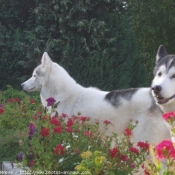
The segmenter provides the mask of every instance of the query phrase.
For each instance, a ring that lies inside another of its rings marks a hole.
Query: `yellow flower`
[[[95,151],[94,154],[96,156],[100,156],[101,155],[101,151]]]
[[[90,151],[86,151],[85,153],[84,151],[81,155],[81,156],[83,159],[87,159],[91,157],[92,156],[92,152]]]
[[[95,164],[98,165],[102,165],[104,163],[105,157],[106,156],[99,156],[95,157]]]
[[[80,171],[86,171],[87,170],[86,167],[85,167],[80,164],[81,165],[77,165],[75,168],[75,170]]]

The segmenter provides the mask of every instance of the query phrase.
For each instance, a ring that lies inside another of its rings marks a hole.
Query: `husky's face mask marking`
[[[155,99],[158,104],[168,104],[174,101],[175,101],[175,55],[168,55],[164,47],[164,46],[161,45],[158,50],[156,58],[156,65],[154,69],[154,76],[155,76],[152,82],[152,93]]]

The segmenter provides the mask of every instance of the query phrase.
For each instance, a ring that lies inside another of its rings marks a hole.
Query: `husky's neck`
[[[40,93],[41,100],[43,105],[46,106],[46,99],[50,97],[53,97],[58,102],[64,103],[65,101],[68,105],[69,103],[66,101],[70,100],[70,103],[72,99],[74,101],[78,99],[79,95],[85,88],[78,84],[76,82],[67,72],[66,70],[57,64],[53,62],[48,76],[47,81],[45,81]]]
[[[159,105],[163,112],[164,113],[170,112],[171,111],[175,111],[175,102],[173,103],[161,105]]]

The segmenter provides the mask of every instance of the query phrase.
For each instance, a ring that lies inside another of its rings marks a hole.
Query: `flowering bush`
[[[57,111],[53,117],[43,109],[40,104],[39,99],[34,96],[28,96],[20,92],[20,94],[13,91],[11,98],[8,93],[8,98],[0,97],[1,101],[0,110],[0,140],[1,138],[0,149],[3,150],[7,149],[9,151],[9,155],[15,155],[15,157],[10,157],[10,161],[16,159],[23,163],[24,167],[27,166],[36,171],[54,171],[52,170],[63,171],[85,172],[87,174],[99,175],[106,174],[120,174],[127,175],[132,174],[137,171],[139,166],[142,164],[149,152],[149,145],[144,142],[139,142],[136,147],[128,140],[132,134],[133,125],[129,125],[125,130],[121,139],[120,140],[114,132],[112,136],[106,136],[105,132],[112,124],[110,121],[106,120],[102,123],[104,126],[104,133],[99,133],[99,122],[95,121],[87,122],[91,119],[86,116],[76,115],[78,116],[68,116],[65,114],[58,114]],[[47,104],[51,109],[50,113],[53,113],[55,108],[60,103],[51,98],[47,99]],[[1,160],[9,160],[8,158],[3,155]],[[115,141],[115,147],[111,148],[112,141]],[[8,142],[5,141],[5,137],[9,137]]]
[[[150,152],[153,157],[152,159],[148,159],[147,162],[146,171],[145,169],[145,174],[150,175],[155,175],[159,174],[160,171],[162,171],[162,175],[174,175],[175,169],[175,145],[172,140],[163,140],[162,142],[157,145],[152,145],[150,148]],[[175,136],[175,112],[173,111],[172,111],[162,115],[162,116],[170,125],[173,137]]]
[[[102,134],[99,131],[99,122],[94,122],[89,123],[90,118],[80,115],[68,117],[66,114],[59,114],[56,112],[54,116],[49,116],[51,115],[42,110],[38,111],[35,110],[33,116],[31,117],[32,121],[30,121],[28,135],[29,140],[28,144],[28,149],[24,152],[23,161],[23,165],[31,168],[36,171],[44,170],[51,171],[55,170],[64,171],[76,171],[81,172],[85,171],[87,175],[88,174],[98,175],[105,174],[125,174],[127,175],[137,171],[139,167],[145,159],[145,158],[148,153],[149,146],[147,143],[141,142],[138,143],[137,148],[129,141],[129,138],[132,134],[133,125],[129,125],[126,129],[123,135],[122,139],[118,139],[117,133],[110,137],[105,135],[105,131],[113,124],[110,121],[106,120],[103,123],[105,130]],[[53,98],[47,99],[48,105],[52,107],[51,113],[53,113],[56,102]],[[111,148],[112,140],[115,140],[115,147]]]
[[[7,160],[7,161],[11,161],[15,160],[18,153],[20,152],[24,152],[25,146],[22,146],[29,141],[27,137],[28,133],[28,126],[30,122],[33,111],[34,111],[41,108],[41,105],[35,105],[37,104],[41,104],[39,103],[40,99],[35,95],[29,96],[25,93],[22,91],[13,90],[11,86],[8,86],[7,90],[0,92],[0,151],[0,162]]]

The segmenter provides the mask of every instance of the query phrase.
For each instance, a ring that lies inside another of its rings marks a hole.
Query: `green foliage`
[[[139,148],[135,148],[130,141],[130,134],[125,134],[119,139],[116,133],[112,134],[111,136],[107,136],[108,129],[110,130],[112,124],[109,120],[101,121],[98,123],[93,123],[89,117],[79,115],[70,117],[69,118],[66,114],[58,115],[58,113],[51,117],[47,112],[39,110],[41,111],[30,124],[33,127],[30,127],[30,137],[28,148],[25,153],[25,158],[23,162],[24,167],[29,166],[32,170],[45,172],[46,171],[62,171],[60,172],[70,171],[70,173],[76,170],[78,174],[78,172],[87,172],[84,174],[95,175],[120,174],[127,175],[138,171],[138,168],[143,162],[148,153],[148,149]],[[112,141],[115,142],[116,148],[110,149]],[[102,128],[104,128],[103,132],[100,132],[99,125],[103,125]],[[53,103],[51,113],[55,111]],[[147,143],[141,142],[143,143],[149,146]]]
[[[2,29],[0,36],[0,48],[3,52],[0,57],[0,68],[2,73],[0,76],[1,81],[0,88],[2,88],[7,84],[19,87],[20,83],[26,79],[31,73],[33,69],[40,61],[41,55],[46,50],[54,61],[61,62],[65,66],[73,77],[80,83],[86,86],[92,85],[107,90],[135,86],[140,86],[145,84],[144,79],[140,79],[140,74],[144,75],[144,68],[139,67],[140,61],[138,57],[137,44],[130,28],[130,22],[125,15],[124,3],[120,0],[89,0],[83,1],[59,0],[43,1],[39,0],[15,1],[12,0],[8,1],[3,0],[2,6],[0,10],[0,17],[1,21],[0,26]],[[133,68],[137,65],[137,69]]]
[[[159,46],[162,44],[167,48],[168,53],[175,53],[174,47],[175,43],[174,39],[175,37],[175,17],[174,19],[175,13],[174,8],[175,4],[175,0],[169,0],[165,1],[165,0],[160,1],[150,0],[134,0],[130,1],[127,1],[128,15],[130,18],[132,26],[135,36],[137,36],[141,54],[140,56],[142,61],[142,65],[144,65],[147,71],[146,72],[147,80],[150,82],[153,76],[152,74],[153,70],[153,67],[155,63],[155,57]]]
[[[37,109],[36,108],[32,103],[31,105],[31,99],[35,100],[35,103],[41,101],[34,95],[32,96],[26,95],[26,93],[13,89],[9,86],[7,90],[2,92],[1,90],[0,95],[0,109],[1,113],[0,116],[0,162],[6,160],[10,161],[14,161],[15,160],[18,153],[25,150],[25,147],[20,146],[20,142],[24,143],[27,141],[28,133],[28,125],[31,119],[31,116],[33,116]],[[39,109],[41,107],[39,106],[38,106]]]

